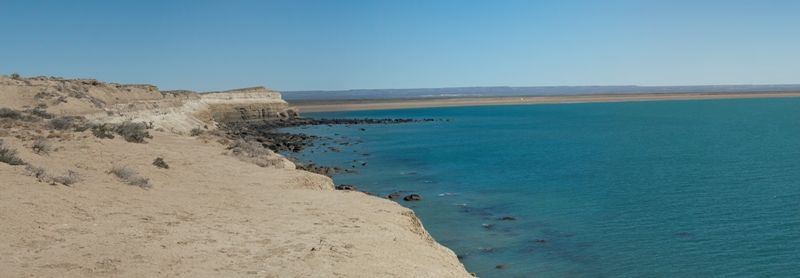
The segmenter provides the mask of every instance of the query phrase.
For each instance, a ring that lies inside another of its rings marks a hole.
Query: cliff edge
[[[282,116],[278,111],[289,108],[277,93],[261,88],[203,94],[185,91],[162,92],[150,85],[122,85],[94,81],[45,78],[16,79],[1,77],[0,88],[0,193],[0,272],[10,277],[419,277],[469,277],[453,252],[434,241],[411,211],[391,201],[356,192],[334,190],[331,178],[300,170],[267,149],[254,149],[215,134],[212,127],[220,120],[241,111],[236,103],[247,104],[246,113],[263,117]],[[189,136],[183,133],[193,129],[206,130]]]

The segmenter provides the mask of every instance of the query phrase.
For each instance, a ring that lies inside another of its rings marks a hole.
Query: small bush
[[[160,168],[165,169],[169,169],[169,165],[165,162],[163,158],[159,157],[157,158],[156,158],[152,164],[157,167]]]
[[[66,186],[70,186],[80,181],[80,177],[78,173],[74,171],[70,170],[68,170],[66,174],[67,175],[53,177],[52,180],[53,183],[61,184]]]
[[[49,153],[52,149],[48,141],[44,139],[36,139],[33,144],[32,147],[33,152],[37,154],[49,154]]]
[[[128,121],[118,124],[110,124],[106,123],[102,124],[96,124],[91,127],[93,134],[97,137],[103,139],[111,139],[115,138],[113,132],[123,137],[126,141],[136,143],[146,143],[144,138],[152,138],[152,137],[147,130],[148,125],[144,123],[135,123]]]
[[[71,116],[63,116],[50,120],[49,122],[49,126],[54,129],[59,130],[66,130],[71,128],[75,126],[75,124],[76,118]]]
[[[101,139],[113,139],[116,137],[111,133],[113,132],[113,128],[111,125],[107,124],[96,124],[98,125],[92,125],[91,130],[94,136]]]
[[[18,111],[11,109],[3,107],[4,108],[0,108],[0,118],[5,118],[17,120],[18,119],[22,119],[23,115]]]
[[[27,111],[28,112],[32,115],[36,116],[40,118],[47,119],[51,119],[55,116],[54,115],[49,113],[44,110],[44,108],[38,107]]]
[[[147,189],[153,186],[149,183],[149,179],[141,177],[136,171],[127,167],[121,166],[123,167],[116,167],[116,166],[109,171],[112,175],[113,174],[126,183],[133,186],[137,186],[141,188]]]
[[[115,132],[124,138],[127,142],[141,143],[145,143],[145,138],[152,138],[152,136],[146,131],[147,125],[143,123],[135,123],[127,121],[116,126]]]
[[[10,76],[10,78],[14,79],[18,79],[22,77],[17,73],[12,73]]]
[[[26,121],[31,122],[35,121],[40,120],[39,118],[26,114],[24,114],[20,111],[15,110],[7,108],[0,108],[0,118],[2,118],[14,120]]]
[[[61,176],[53,176],[49,174],[47,170],[41,167],[31,165],[27,165],[25,169],[28,175],[35,177],[39,182],[47,183],[52,185],[61,184],[66,186],[70,186],[80,181],[80,177],[78,173],[69,169],[66,174]]]
[[[204,130],[200,128],[192,128],[190,132],[190,136],[198,136],[204,133]]]
[[[47,172],[44,168],[31,165],[27,165],[25,169],[28,174],[36,178],[40,182],[49,182],[51,181],[51,177],[47,174]]]
[[[264,147],[260,143],[254,142],[249,142],[242,139],[238,139],[233,142],[229,148],[232,151],[233,155],[237,157],[241,160],[253,163],[261,167],[279,167],[285,165],[283,160],[277,156],[270,150]]]
[[[9,146],[2,140],[0,140],[0,162],[6,163],[12,165],[22,165],[27,164],[23,160],[17,157],[17,153],[15,149],[13,149]]]

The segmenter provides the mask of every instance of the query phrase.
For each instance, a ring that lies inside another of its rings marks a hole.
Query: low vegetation
[[[198,136],[203,134],[204,132],[204,130],[200,128],[194,128],[190,130],[190,136]]]
[[[152,138],[152,137],[147,130],[148,125],[144,123],[136,123],[128,121],[118,124],[98,124],[91,127],[92,133],[97,137],[103,139],[114,139],[116,134],[123,137],[126,141],[136,143],[146,143],[145,138]]]
[[[53,178],[52,182],[57,184],[61,184],[66,186],[70,186],[80,181],[81,180],[80,176],[77,172],[70,170],[68,170],[66,174],[62,176],[57,176]]]
[[[39,182],[50,182],[52,179],[44,168],[36,166],[30,165],[26,165],[25,169],[28,175],[35,177]]]
[[[276,167],[281,166],[285,163],[281,158],[277,156],[270,150],[264,147],[258,142],[247,141],[242,139],[238,139],[232,143],[229,147],[233,155],[241,160],[253,163],[261,167]]]
[[[124,166],[115,166],[108,172],[114,175],[127,184],[133,186],[137,186],[144,189],[148,189],[152,187],[152,184],[150,184],[149,179],[140,176],[138,172],[128,167]]]
[[[31,109],[26,112],[30,113],[30,114],[43,119],[51,119],[55,116],[54,115],[49,113],[45,110],[46,106],[44,107],[39,107],[32,109]]]
[[[24,165],[26,164],[22,159],[17,156],[17,151],[9,146],[4,140],[0,140],[0,162],[9,164],[10,165]]]
[[[95,137],[102,139],[111,139],[115,138],[114,133],[113,135],[114,129],[113,125],[103,123],[105,124],[98,124],[94,125],[91,127],[91,131]]]
[[[160,168],[165,169],[169,169],[169,165],[165,162],[163,158],[159,157],[155,159],[152,164],[157,167]]]
[[[152,138],[152,137],[147,130],[146,132],[147,126],[145,123],[135,123],[128,121],[122,123],[117,125],[115,131],[127,141],[137,143],[145,143],[145,138]]]
[[[0,110],[0,119],[14,120],[18,121],[33,122],[39,121],[43,118],[52,117],[52,115],[41,109],[37,108],[24,111],[20,111],[8,108],[2,107]]]
[[[63,116],[61,117],[55,118],[49,121],[48,125],[52,128],[58,130],[65,130],[73,128],[77,126],[78,117],[67,116]]]
[[[80,175],[76,172],[72,170],[68,170],[64,175],[56,176],[51,175],[47,170],[42,167],[35,166],[31,165],[27,165],[25,169],[28,175],[35,177],[39,182],[47,183],[53,185],[62,184],[60,185],[71,186],[81,180]]]
[[[39,138],[41,139],[36,139],[33,143],[32,147],[31,147],[33,152],[37,154],[44,155],[45,155],[49,154],[52,149],[52,148],[49,143],[46,139],[43,139]]]

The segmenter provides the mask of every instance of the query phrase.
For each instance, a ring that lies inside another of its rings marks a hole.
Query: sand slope
[[[58,115],[89,115],[99,113],[110,117],[87,117],[94,122],[112,122],[122,119],[153,119],[156,129],[148,130],[154,137],[145,144],[129,143],[118,136],[114,139],[99,139],[87,131],[53,131],[43,119],[29,122],[0,117],[0,140],[18,151],[18,156],[31,165],[45,169],[50,176],[58,176],[74,170],[81,180],[70,186],[43,183],[23,167],[0,163],[0,277],[469,277],[453,252],[433,240],[410,210],[391,201],[357,192],[335,191],[330,178],[295,169],[290,162],[264,168],[233,156],[222,138],[206,134],[193,138],[180,132],[207,124],[209,119],[197,118],[205,107],[193,107],[197,100],[192,97],[169,99],[154,87],[143,85],[134,86],[59,79],[18,79],[0,78],[0,107],[31,111],[35,107],[45,107],[48,112]],[[114,166],[125,166],[150,179],[151,189],[128,185],[109,172]],[[48,154],[35,154],[31,149],[36,138],[46,138],[53,150]],[[161,169],[151,164],[157,156],[169,163],[169,169]],[[281,159],[272,153],[269,159]]]
[[[149,144],[132,144],[119,139],[103,140],[90,136],[53,143],[61,149],[45,157],[24,150],[24,141],[4,139],[19,150],[23,159],[57,173],[75,168],[84,180],[70,187],[42,183],[24,173],[24,166],[0,165],[0,272],[6,277],[234,277],[243,276],[266,277],[461,277],[467,274],[452,252],[433,241],[410,211],[393,202],[355,192],[334,191],[329,178],[298,170],[262,168],[223,154],[226,150],[219,143],[158,132]],[[107,172],[114,165],[129,165],[151,180],[153,187],[147,190],[125,184]],[[165,159],[172,167],[163,170],[149,164],[157,156]]]

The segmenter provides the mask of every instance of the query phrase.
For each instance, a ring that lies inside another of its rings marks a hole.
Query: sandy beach
[[[753,92],[751,93],[677,93],[663,94],[659,93],[627,94],[546,96],[514,97],[490,97],[454,98],[380,99],[348,100],[316,100],[292,101],[292,105],[303,112],[322,112],[395,109],[439,107],[474,106],[497,105],[551,104],[560,103],[616,102],[635,101],[684,100],[725,99],[766,98],[800,97],[800,92]]]

